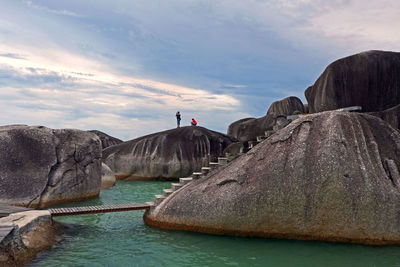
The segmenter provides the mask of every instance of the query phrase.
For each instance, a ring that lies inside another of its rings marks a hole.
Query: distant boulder
[[[364,112],[380,112],[400,104],[400,53],[395,52],[375,51],[369,51],[337,60],[328,66],[316,82],[305,91],[305,95],[309,105],[310,114],[312,113],[352,106],[361,106]]]
[[[266,115],[262,117],[258,118],[247,118],[236,121],[229,125],[228,128],[227,134],[236,138],[240,141],[244,142],[252,140],[256,140],[257,136],[264,136],[266,130],[273,130],[273,128],[277,123],[277,118],[282,115],[285,116],[300,113],[306,113],[304,106],[299,98],[291,96],[279,101],[272,103]]]
[[[117,138],[111,136],[103,132],[96,130],[92,130],[88,132],[90,132],[95,134],[99,137],[101,141],[102,147],[104,149],[110,146],[116,145],[122,143],[123,141]]]
[[[106,189],[110,188],[114,186],[116,182],[116,180],[115,176],[113,172],[106,164],[102,163],[101,183],[101,187],[102,189]]]
[[[290,96],[279,101],[273,102],[267,112],[267,115],[271,115],[275,116],[282,115],[291,115],[295,113],[299,113],[301,114],[306,113],[304,106],[302,102],[299,98],[292,96]]]
[[[400,133],[378,118],[367,114],[331,111],[306,116],[296,120],[255,147],[249,152],[208,176],[194,181],[171,195],[152,211],[145,213],[144,219],[147,224],[157,227],[209,233],[247,236],[351,242],[370,244],[400,244],[400,223],[399,219],[400,201]]]
[[[175,179],[188,176],[195,170],[200,170],[203,164],[208,164],[209,160],[221,156],[224,149],[233,142],[237,141],[236,139],[220,133],[212,131],[202,127],[188,126],[152,134],[119,144],[108,148],[103,151],[103,162],[109,166],[119,179]]]
[[[252,140],[256,140],[257,136],[263,136],[266,130],[272,130],[275,120],[273,115],[266,115],[259,118],[248,118],[239,120],[229,125],[228,128],[227,134],[237,139],[242,142],[244,142]]]
[[[30,207],[43,207],[64,202],[80,200],[98,196],[100,190],[101,176],[101,144],[99,138],[94,134],[84,131],[72,129],[65,129],[55,130],[40,126],[11,125],[0,127],[0,203],[4,203]]]
[[[369,114],[380,118],[382,119],[391,125],[393,128],[400,129],[400,104],[396,106],[386,110],[378,112],[370,112]]]

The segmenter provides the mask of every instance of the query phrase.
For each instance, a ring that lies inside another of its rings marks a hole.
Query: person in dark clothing
[[[197,126],[197,121],[193,118],[192,117],[191,125],[193,126]]]
[[[179,111],[178,110],[176,114],[177,124],[177,128],[179,128],[180,127],[181,115]]]

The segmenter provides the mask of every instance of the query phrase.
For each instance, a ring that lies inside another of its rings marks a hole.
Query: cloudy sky
[[[175,111],[180,110],[183,116],[183,124],[188,125],[191,118],[195,117],[201,126],[223,132],[231,122],[246,117],[258,117],[264,115],[272,102],[291,95],[298,96],[305,102],[303,91],[314,82],[328,64],[336,59],[363,51],[372,49],[400,51],[400,1],[396,0],[209,0],[70,0],[66,1],[42,0],[0,0],[1,7],[0,24],[0,124],[16,124],[43,125],[54,128],[97,129],[126,140],[150,133],[175,127]]]

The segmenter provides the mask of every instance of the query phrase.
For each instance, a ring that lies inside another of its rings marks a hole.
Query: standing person
[[[179,111],[178,110],[176,114],[177,124],[177,128],[179,128],[180,127],[181,115]]]
[[[197,126],[197,121],[193,118],[192,117],[191,125],[193,126]]]

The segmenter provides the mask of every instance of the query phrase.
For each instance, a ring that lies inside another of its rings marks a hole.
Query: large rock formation
[[[199,169],[212,158],[221,155],[223,150],[231,143],[237,141],[233,138],[217,132],[211,131],[202,127],[188,126],[190,127],[183,127],[153,134],[119,144],[108,148],[103,151],[103,161],[117,174],[117,178],[140,179],[175,179],[188,176],[194,171]]]
[[[259,118],[250,118],[242,119],[232,123],[228,127],[227,134],[237,139],[242,142],[244,142],[252,140],[256,140],[257,136],[263,136],[266,130],[272,130],[274,123],[275,125],[275,120],[273,115],[266,115]]]
[[[301,114],[306,113],[305,108],[302,102],[299,98],[292,96],[291,96],[278,101],[272,103],[267,112],[267,115],[279,116],[280,115],[291,115],[295,113],[299,113]]]
[[[102,148],[104,149],[110,146],[116,145],[122,143],[123,141],[117,138],[111,136],[103,132],[96,130],[90,130],[89,132],[96,134],[100,139],[101,140]]]
[[[382,119],[391,125],[393,128],[400,129],[400,104],[396,106],[395,107],[378,112],[370,112],[369,114],[380,118]]]
[[[194,181],[171,195],[151,212],[146,212],[144,219],[147,224],[168,229],[178,229],[209,233],[264,237],[269,237],[354,242],[372,244],[400,243],[400,176],[399,172],[400,156],[400,133],[379,118],[366,114],[330,111],[306,116],[293,122],[283,129],[279,131],[244,155],[231,162],[226,168],[221,169],[206,177]]]
[[[5,203],[31,207],[42,207],[58,203],[89,198],[98,196],[100,190],[101,176],[101,144],[99,138],[94,134],[84,131],[69,129],[54,130],[41,126],[33,126],[16,125],[0,127],[0,202]]]
[[[310,113],[336,109],[351,106],[361,106],[363,111],[372,112],[379,112],[393,107],[400,104],[400,53],[380,51],[369,51],[338,60],[329,65],[315,83],[304,92],[308,102]]]
[[[258,118],[247,118],[236,121],[229,125],[228,128],[227,134],[236,138],[240,141],[244,142],[252,140],[256,140],[257,136],[264,136],[265,131],[272,130],[274,125],[276,125],[276,120],[278,116],[283,115],[291,115],[295,113],[305,113],[304,107],[300,99],[292,96],[276,102],[272,103],[265,116]]]

